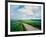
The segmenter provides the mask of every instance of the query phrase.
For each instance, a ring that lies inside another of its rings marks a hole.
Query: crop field
[[[39,19],[28,19],[24,20],[11,20],[10,25],[10,30],[11,32],[20,31],[27,31],[24,25],[22,24],[24,23],[29,25],[33,25],[32,26],[37,28],[40,30],[41,30],[41,20]]]

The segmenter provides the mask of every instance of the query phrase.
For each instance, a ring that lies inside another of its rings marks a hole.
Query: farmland
[[[10,30],[11,32],[20,31],[27,31],[24,25],[22,24],[24,23],[29,25],[33,25],[31,26],[38,28],[40,31],[41,27],[41,20],[39,19],[26,19],[22,20],[11,20],[10,23]]]

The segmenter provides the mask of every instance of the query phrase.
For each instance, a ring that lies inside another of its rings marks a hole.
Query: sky
[[[41,6],[36,6],[24,5],[10,5],[10,19],[14,20],[25,19],[40,19],[41,17]]]

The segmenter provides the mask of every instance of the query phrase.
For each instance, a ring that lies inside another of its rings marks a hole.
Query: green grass
[[[11,31],[25,31],[26,30],[23,25],[22,22],[16,21],[11,20]]]
[[[11,25],[10,23],[11,28],[10,26],[12,32],[17,31],[26,31],[25,27],[24,27],[23,23],[34,26],[35,27],[39,29],[41,29],[41,20],[39,19],[28,19],[24,20],[11,20]]]
[[[39,19],[33,19],[29,20],[23,20],[23,22],[33,26],[39,29],[41,29],[41,20]]]

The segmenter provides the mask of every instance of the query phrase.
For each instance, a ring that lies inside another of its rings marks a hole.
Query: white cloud
[[[32,6],[34,7],[30,6],[24,6],[24,8],[20,9],[21,14],[22,13],[21,17],[22,16],[21,18],[28,18],[26,19],[31,18],[36,18],[40,17],[39,7]],[[33,12],[33,10],[34,8],[35,12]]]
[[[37,6],[29,6],[29,5],[24,5],[24,7],[19,9],[15,12],[15,15],[12,14],[14,16],[14,18],[18,18],[18,19],[34,19],[34,18],[37,19],[37,18],[40,18],[41,14],[40,13],[42,13],[40,12],[40,7]],[[16,12],[18,15],[16,15]],[[16,15],[16,16],[15,15]]]

